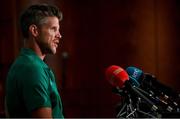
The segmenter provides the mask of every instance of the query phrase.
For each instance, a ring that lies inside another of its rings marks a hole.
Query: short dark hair
[[[62,17],[62,13],[56,6],[45,4],[35,4],[37,5],[32,5],[27,9],[23,12],[20,18],[20,25],[23,37],[26,38],[30,37],[28,36],[28,32],[29,26],[33,24],[38,25],[40,25],[41,20],[45,18],[50,16],[54,16],[58,18],[59,20],[60,21],[61,21],[63,16]]]

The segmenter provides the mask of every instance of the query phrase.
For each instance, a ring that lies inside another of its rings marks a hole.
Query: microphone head
[[[129,77],[126,71],[122,68],[118,66],[114,65],[113,65],[109,67],[108,67],[105,73],[106,77],[106,80],[108,80],[112,86],[118,87],[121,88],[124,86],[125,81],[129,80]]]
[[[143,77],[143,73],[144,75],[143,71],[135,67],[130,66],[130,67],[127,68],[126,71],[128,73],[130,80],[131,83],[136,86],[139,87]]]

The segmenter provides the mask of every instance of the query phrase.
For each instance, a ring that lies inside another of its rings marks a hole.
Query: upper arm
[[[39,118],[52,118],[52,109],[48,107],[43,107],[36,109],[32,111],[32,117]]]
[[[23,77],[21,84],[22,82],[22,97],[26,108],[28,112],[29,113],[33,115],[31,116],[40,117],[42,116],[47,117],[52,117],[52,113],[50,96],[49,89],[49,83],[47,78],[42,71],[37,68],[32,68],[34,69],[30,69],[26,70],[26,74],[24,79]]]

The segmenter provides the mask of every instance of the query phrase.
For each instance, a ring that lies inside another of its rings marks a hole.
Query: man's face
[[[47,54],[47,53],[54,54],[56,53],[56,50],[58,46],[59,41],[61,37],[61,35],[59,31],[60,27],[59,25],[59,21],[57,17],[48,17],[44,19],[42,24],[40,25],[39,30],[39,34],[37,38],[38,38],[37,41],[38,45],[39,45],[42,52],[42,53]]]

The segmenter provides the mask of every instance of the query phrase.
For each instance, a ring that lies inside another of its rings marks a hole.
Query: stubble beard
[[[45,48],[46,53],[49,54],[56,54],[56,50],[58,49],[54,46],[53,47],[53,43],[49,43],[51,44],[47,44]]]
[[[58,48],[54,46],[53,43],[54,42],[49,43],[45,42],[41,42],[40,44],[39,42],[39,46],[40,48],[42,53],[45,54],[56,54],[57,49]]]

